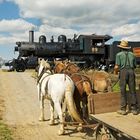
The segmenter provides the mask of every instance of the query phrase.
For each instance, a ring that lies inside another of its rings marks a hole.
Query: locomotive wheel
[[[17,68],[16,71],[19,72],[24,72],[25,70],[26,69],[21,69]]]
[[[24,72],[26,68],[24,65],[20,65],[16,67],[16,71],[19,72]]]
[[[114,132],[113,134],[113,131],[112,131],[108,128],[103,125],[99,125],[96,130],[96,140],[117,140],[117,137]]]

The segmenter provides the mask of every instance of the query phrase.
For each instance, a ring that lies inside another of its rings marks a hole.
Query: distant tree
[[[0,69],[1,67],[4,63],[5,62],[3,58],[1,56],[0,59]]]

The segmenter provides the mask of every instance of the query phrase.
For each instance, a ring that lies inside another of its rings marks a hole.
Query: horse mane
[[[50,63],[49,65],[48,60],[42,59],[38,59],[38,64],[40,65],[41,63],[43,67],[50,70],[51,68]]]
[[[55,62],[54,65],[55,63],[54,69],[53,67],[54,73],[62,73],[62,72],[64,68],[64,64],[61,62]]]

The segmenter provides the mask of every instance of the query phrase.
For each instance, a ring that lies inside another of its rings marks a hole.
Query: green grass
[[[119,92],[120,90],[119,82],[118,82],[114,85],[113,90],[115,92]]]
[[[4,124],[1,120],[0,122],[0,140],[13,140],[11,131],[10,130],[6,124]]]
[[[116,84],[113,88],[114,93],[115,92],[119,92],[120,90],[119,82],[117,83]],[[128,84],[126,87],[126,91],[129,91]],[[138,90],[138,87],[136,87],[136,90]]]

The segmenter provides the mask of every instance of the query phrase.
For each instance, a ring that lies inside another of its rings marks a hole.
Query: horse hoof
[[[82,131],[83,130],[82,125],[83,124],[79,124],[78,128],[77,126],[77,131]]]
[[[41,117],[40,119],[39,117],[39,121],[44,121],[45,119]]]
[[[65,131],[64,133],[64,130],[59,130],[58,133],[59,137],[60,135],[64,135]]]
[[[54,125],[54,120],[50,120],[49,125]]]
[[[78,127],[77,130],[78,131],[82,131],[82,127]]]

